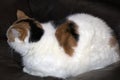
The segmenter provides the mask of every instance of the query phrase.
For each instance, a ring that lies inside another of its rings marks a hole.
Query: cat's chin
[[[28,49],[30,47],[26,44],[23,43],[25,42],[10,42],[8,41],[9,46],[12,48],[22,56],[26,55],[28,53]]]

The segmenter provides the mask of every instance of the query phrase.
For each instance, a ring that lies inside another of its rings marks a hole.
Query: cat
[[[17,20],[11,25],[7,31],[7,41],[10,46],[22,56],[23,64],[24,67],[23,70],[25,72],[32,75],[44,77],[50,76],[62,78],[66,78],[78,75],[89,71],[103,68],[109,65],[118,61],[119,61],[119,45],[117,40],[111,28],[101,19],[92,15],[84,13],[78,13],[67,16],[65,19],[61,19],[60,21],[51,21],[43,23],[41,23],[33,18],[31,18],[24,13],[23,11],[19,10],[17,12]]]

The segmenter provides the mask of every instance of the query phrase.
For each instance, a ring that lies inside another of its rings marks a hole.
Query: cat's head
[[[7,32],[8,43],[9,42],[14,42],[18,40],[22,42],[37,41],[35,40],[41,39],[39,38],[43,35],[44,31],[42,28],[41,24],[37,21],[34,19],[29,17],[22,11],[18,10],[17,13],[17,19],[10,27]],[[39,34],[39,36],[37,35],[35,34]],[[33,32],[34,31],[36,32]]]

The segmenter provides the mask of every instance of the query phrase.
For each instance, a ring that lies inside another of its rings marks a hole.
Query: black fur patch
[[[57,27],[58,26],[62,24],[68,20],[65,18],[58,20],[52,22],[53,25],[56,29]]]
[[[72,35],[75,39],[77,42],[79,39],[79,35],[76,31],[75,26],[76,28],[75,23],[71,22],[68,24],[68,28],[69,27],[67,30],[68,32],[72,34]]]
[[[31,19],[25,19],[21,20],[15,23],[26,22],[28,22],[30,26],[30,36],[29,40],[30,42],[34,42],[39,41],[41,37],[44,33],[44,30],[38,27],[37,26],[35,22],[35,20]]]

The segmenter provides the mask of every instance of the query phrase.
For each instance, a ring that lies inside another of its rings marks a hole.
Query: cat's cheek
[[[9,46],[14,49],[18,48],[17,47],[16,42],[8,42]]]
[[[14,42],[8,42],[9,46],[16,51],[18,51],[16,49],[17,47]]]
[[[14,50],[16,48],[16,44],[22,43],[22,41],[21,41],[17,38],[15,38],[14,41],[11,41],[7,40],[7,41],[11,48],[12,47]]]
[[[8,41],[9,46],[12,48],[13,48],[13,43]]]
[[[8,41],[9,46],[15,50],[17,52],[21,54],[24,54],[23,50],[24,44],[25,43],[17,38],[15,38],[14,42],[10,42]]]
[[[8,43],[10,47],[20,54],[22,56],[26,55],[26,54],[28,51],[28,47],[22,43],[10,42]]]

